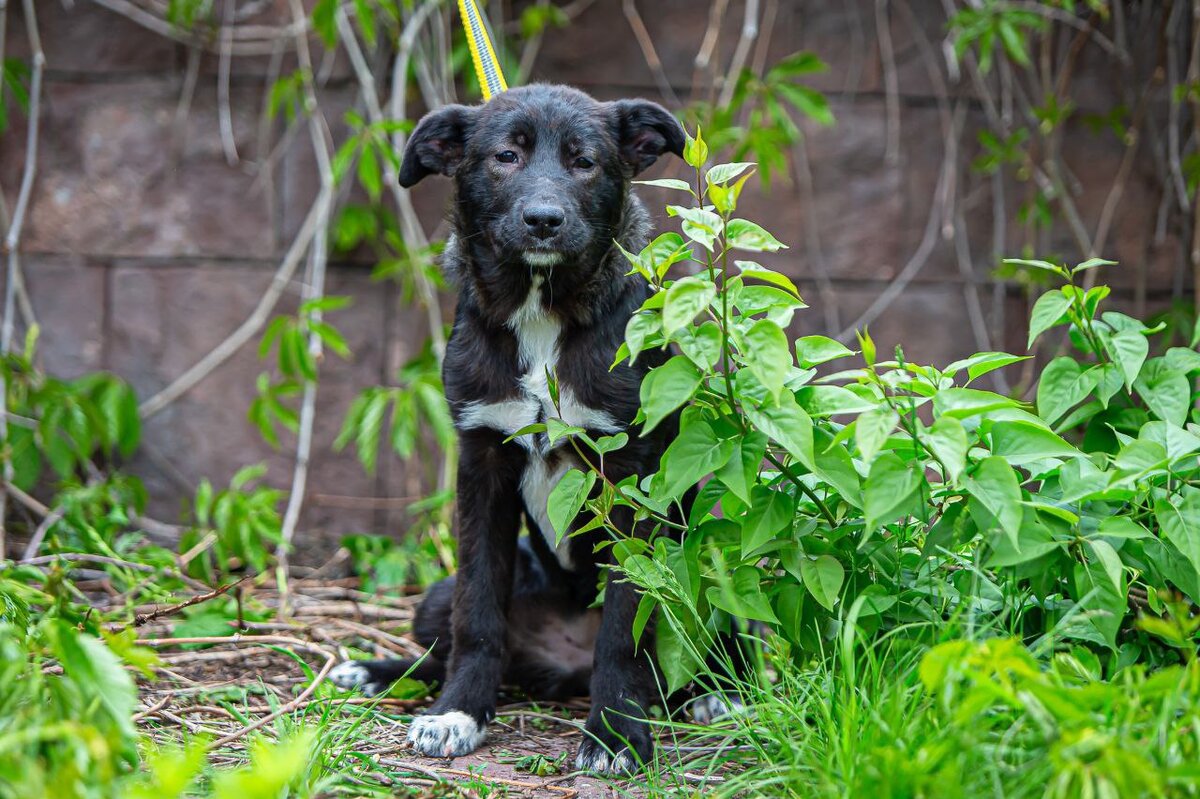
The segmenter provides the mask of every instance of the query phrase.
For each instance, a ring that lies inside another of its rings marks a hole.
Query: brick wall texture
[[[256,148],[270,59],[250,56],[233,61],[229,107],[240,163],[228,165],[219,137],[218,60],[203,55],[192,106],[183,126],[174,124],[189,56],[187,47],[88,0],[38,0],[39,26],[47,60],[36,183],[21,246],[23,267],[42,334],[42,358],[48,371],[67,377],[106,368],[128,379],[143,399],[164,387],[231,332],[252,311],[312,201],[317,181],[307,134],[283,138],[279,123],[270,138],[274,169],[263,173]],[[927,0],[887,3],[881,17],[876,0],[780,0],[773,4],[768,62],[800,49],[812,50],[831,66],[810,83],[827,94],[838,123],[829,128],[802,121],[805,138],[790,175],[746,192],[742,214],[761,222],[792,248],[767,260],[796,279],[812,308],[797,316],[794,334],[834,334],[857,319],[924,248],[929,256],[870,328],[882,352],[901,342],[911,360],[942,364],[980,349],[983,332],[993,348],[1022,352],[1027,299],[1018,285],[994,282],[995,253],[1016,254],[1023,239],[1015,216],[1029,188],[1010,180],[1000,198],[991,179],[970,169],[985,111],[968,80],[949,81],[943,47],[947,21],[943,3]],[[366,476],[350,452],[335,453],[331,445],[351,399],[365,387],[380,384],[422,346],[423,315],[402,301],[397,286],[371,281],[369,258],[332,261],[328,291],[353,296],[353,307],[333,317],[354,350],[351,361],[329,360],[321,379],[309,500],[300,529],[314,547],[349,532],[401,532],[404,515],[345,498],[419,496],[422,468],[385,455],[376,476]],[[130,466],[148,485],[155,514],[171,522],[202,476],[222,485],[242,465],[265,460],[271,480],[285,487],[291,475],[291,438],[277,452],[262,442],[245,417],[261,370],[254,342],[145,425],[145,449]],[[1166,213],[1156,160],[1160,135],[1134,157],[1103,253],[1122,264],[1107,276],[1120,302],[1133,310],[1156,311],[1190,292],[1183,222]],[[634,95],[664,99],[622,12],[622,0],[594,0],[568,28],[548,34],[533,71],[536,79],[574,84],[603,99]],[[639,7],[673,90],[686,100],[693,82],[694,60],[708,22],[709,3],[696,0],[642,0]],[[1080,120],[1069,127],[1063,156],[1082,223],[1094,231],[1126,150],[1116,135],[1092,132]],[[1089,45],[1073,77],[1079,118],[1130,99],[1116,96],[1112,59]],[[24,118],[19,112],[0,141],[0,183],[10,207],[22,174]],[[355,104],[357,84],[340,58],[327,73],[320,99],[330,121]],[[888,159],[887,75],[878,45],[881,18],[895,51],[899,150]],[[446,187],[428,180],[414,192],[420,213],[432,231],[444,209]],[[6,54],[29,57],[20,3],[9,2]],[[742,22],[743,0],[730,0],[718,50],[726,61]],[[1058,223],[1043,237],[1044,252],[1079,254],[1068,227]],[[948,124],[963,125],[962,145],[939,189]],[[946,196],[954,197],[958,216],[926,230],[932,207]],[[994,239],[995,206],[1003,209],[1010,228],[1001,242]],[[967,296],[978,296],[983,315],[973,328]],[[281,312],[297,306],[298,284],[286,293]],[[1166,117],[1165,95],[1146,112]],[[666,197],[646,190],[651,207],[661,207]],[[286,20],[288,4],[264,4]],[[678,174],[677,164],[663,164],[655,174]]]

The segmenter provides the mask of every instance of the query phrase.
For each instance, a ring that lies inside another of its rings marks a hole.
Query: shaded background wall
[[[42,0],[37,4],[46,64],[38,172],[21,248],[32,304],[43,328],[41,355],[49,372],[68,377],[105,368],[128,378],[143,399],[164,387],[223,339],[252,312],[311,203],[318,184],[309,141],[261,118],[273,64],[267,55],[233,58],[228,105],[239,161],[229,164],[220,138],[219,58],[202,53],[191,108],[179,114],[191,48],[129,20],[129,9],[156,4]],[[826,93],[837,122],[829,128],[801,119],[805,140],[789,154],[790,174],[745,193],[742,210],[792,246],[769,262],[794,277],[812,308],[798,316],[794,333],[843,334],[867,320],[882,352],[901,342],[911,360],[943,364],[983,348],[1023,352],[1027,298],[1020,284],[993,279],[998,254],[1014,255],[1032,241],[1040,253],[1082,260],[1078,238],[1060,221],[1032,238],[1017,217],[1032,184],[982,175],[971,168],[990,103],[947,57],[947,4],[933,0],[902,2],[770,2],[753,58],[769,64],[797,50],[811,49],[831,66],[807,82]],[[1133,61],[1124,67],[1093,42],[1085,42],[1071,81],[1077,109],[1063,145],[1064,179],[1083,225],[1093,234],[1106,215],[1111,221],[1100,253],[1123,264],[1106,275],[1122,304],[1137,312],[1157,312],[1190,293],[1190,222],[1163,184],[1168,85],[1143,104],[1130,87],[1166,63],[1136,38],[1149,29],[1185,40],[1188,32],[1170,28],[1169,5],[1131,3],[1123,11]],[[424,491],[417,471],[385,455],[376,476],[366,476],[351,452],[333,453],[331,445],[352,398],[366,386],[385,384],[424,341],[424,316],[402,300],[395,284],[370,280],[372,259],[365,253],[331,260],[328,293],[353,296],[353,306],[330,317],[350,340],[351,361],[327,360],[320,385],[313,468],[301,531],[309,542],[327,542],[346,532],[396,532],[405,526],[400,507]],[[274,452],[245,419],[261,370],[255,339],[183,397],[145,422],[144,449],[132,467],[148,484],[154,514],[171,521],[202,476],[221,484],[244,464],[266,461],[272,481],[286,487],[292,466],[291,442]],[[637,6],[663,66],[659,76],[649,67],[619,0],[571,3],[572,24],[547,34],[533,67],[534,78],[574,84],[603,99],[636,94],[669,103],[690,97],[711,6],[686,0],[644,1]],[[333,124],[357,101],[357,85],[344,55],[321,71],[320,103]],[[0,184],[11,204],[24,162],[24,117],[18,113],[0,142]],[[1086,114],[1103,114],[1122,102],[1142,114],[1141,146],[1086,124]],[[447,193],[443,181],[425,181],[413,195],[428,230],[436,230]],[[742,1],[727,2],[715,62],[726,63],[746,14]],[[21,10],[8,8],[7,56],[29,57]],[[288,20],[287,2],[259,2],[249,22]],[[295,310],[301,288],[290,285],[278,312]],[[1057,58],[1073,41],[1068,27],[1049,55]],[[657,165],[652,176],[682,174],[677,163]],[[666,196],[644,190],[651,208],[661,208]]]

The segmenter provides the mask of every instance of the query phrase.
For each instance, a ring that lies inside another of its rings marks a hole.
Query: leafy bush
[[[784,329],[804,305],[791,280],[735,253],[779,250],[783,245],[760,226],[735,216],[738,197],[754,167],[744,162],[703,168],[708,148],[698,136],[686,148],[697,181],[654,181],[691,197],[693,205],[668,207],[683,233],[665,233],[628,259],[654,291],[628,325],[617,359],[635,359],[647,348],[673,345],[680,353],[649,374],[642,387],[640,420],[647,430],[678,410],[681,434],[663,455],[657,472],[614,485],[597,478],[603,458],[590,455],[591,473],[569,473],[551,497],[551,515],[561,536],[581,505],[592,511],[588,527],[606,523],[612,507],[628,506],[657,530],[675,526],[669,511],[696,496],[681,537],[619,538],[614,550],[621,570],[645,589],[636,634],[657,607],[660,658],[672,688],[688,683],[699,667],[703,644],[737,617],[766,625],[790,644],[800,663],[825,651],[839,627],[843,606],[858,605],[857,623],[867,631],[958,617],[969,625],[986,619],[1030,640],[1050,632],[1097,647],[1113,666],[1178,659],[1153,627],[1135,629],[1130,616],[1141,607],[1160,614],[1173,595],[1200,602],[1200,427],[1196,424],[1192,378],[1200,369],[1200,354],[1180,347],[1149,358],[1151,327],[1103,307],[1109,288],[1078,286],[1076,277],[1110,262],[1092,260],[1070,269],[1043,262],[1018,262],[1051,273],[1064,284],[1045,293],[1034,306],[1030,340],[1062,325],[1076,354],[1053,359],[1042,373],[1036,406],[973,386],[980,377],[1024,358],[999,352],[983,352],[940,369],[908,362],[899,347],[892,359],[881,359],[867,330],[859,338],[861,363],[823,376],[817,368],[855,355],[836,341],[815,335],[790,343]],[[577,429],[554,429],[599,455],[621,441],[593,442]],[[668,278],[672,265],[698,263],[695,274]]]

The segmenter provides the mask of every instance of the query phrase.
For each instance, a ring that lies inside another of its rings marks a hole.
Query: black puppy
[[[457,487],[459,573],[433,588],[415,620],[416,639],[431,650],[413,676],[445,682],[439,700],[409,728],[408,741],[426,755],[459,756],[482,743],[501,682],[519,685],[536,697],[555,698],[591,691],[592,707],[576,767],[599,772],[628,772],[650,757],[652,745],[643,710],[658,693],[648,631],[636,647],[631,632],[640,595],[628,582],[608,580],[602,612],[589,608],[597,596],[601,565],[593,549],[605,533],[598,530],[564,539],[558,546],[547,516],[548,495],[567,468],[580,465],[569,445],[550,447],[544,435],[509,436],[529,425],[555,416],[599,436],[629,429],[638,407],[640,380],[669,355],[653,351],[609,371],[627,321],[648,295],[644,281],[626,275],[628,267],[613,241],[636,253],[646,245],[650,226],[644,207],[630,191],[630,180],[666,152],[681,156],[686,137],[679,123],[661,106],[644,100],[602,103],[566,87],[538,85],[508,90],[479,107],[447,106],[424,117],[407,143],[399,180],[408,187],[434,172],[453,177],[456,189],[444,264],[461,286],[456,315],[444,362],[444,383],[462,448]],[[604,470],[612,481],[652,472],[678,426],[668,421],[643,438],[633,429],[627,446],[605,457]],[[338,684],[379,692],[413,665],[408,660],[343,663],[331,676]],[[625,532],[635,532],[632,514],[615,513]],[[558,384],[557,402],[552,401],[548,373]],[[531,536],[518,540],[523,519]]]

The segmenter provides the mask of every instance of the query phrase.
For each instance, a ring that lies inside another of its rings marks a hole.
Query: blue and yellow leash
[[[490,38],[484,25],[482,16],[474,0],[459,0],[458,5],[484,101],[490,100],[494,95],[507,91],[507,86]]]

